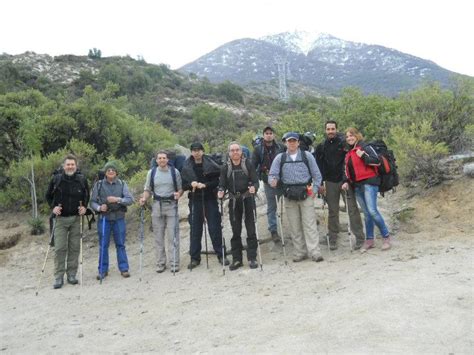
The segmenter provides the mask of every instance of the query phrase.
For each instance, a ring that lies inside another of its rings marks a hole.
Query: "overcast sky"
[[[148,63],[164,63],[175,69],[207,53],[229,41],[241,38],[257,38],[265,35],[294,30],[325,32],[345,40],[382,45],[432,61],[449,70],[474,76],[474,50],[473,1],[405,0],[387,1],[377,0],[213,0],[49,0],[0,0],[0,52],[18,54],[28,50],[52,55],[67,54],[87,55],[89,49],[95,47],[101,49],[103,56],[120,55],[143,56]]]

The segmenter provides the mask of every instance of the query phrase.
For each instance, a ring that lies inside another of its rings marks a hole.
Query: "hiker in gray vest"
[[[270,231],[272,239],[274,243],[280,243],[281,241],[277,231],[277,219],[276,215],[277,209],[277,201],[281,196],[281,190],[271,187],[268,182],[268,174],[272,163],[276,155],[284,151],[283,145],[275,141],[274,131],[272,127],[268,126],[263,129],[263,139],[254,149],[252,156],[252,163],[256,170],[260,180],[262,180],[264,184],[264,190],[267,202],[267,212],[268,230]]]
[[[104,167],[105,177],[95,183],[91,197],[91,208],[101,214],[97,226],[99,238],[99,263],[97,280],[102,280],[108,275],[109,265],[109,253],[110,235],[113,234],[116,251],[118,267],[121,274],[124,278],[130,277],[129,267],[125,244],[126,240],[126,229],[125,214],[128,208],[133,202],[133,198],[125,181],[118,179],[118,168],[115,162],[107,162]]]
[[[316,147],[315,157],[323,177],[323,183],[319,188],[319,193],[326,199],[328,207],[328,233],[330,249],[336,251],[338,234],[340,230],[339,217],[339,207],[340,197],[342,193],[341,188],[344,176],[344,162],[347,150],[344,134],[337,132],[337,121],[329,120],[325,125],[326,139]],[[347,205],[350,229],[356,237],[355,249],[360,249],[365,239],[365,237],[360,214],[353,189],[348,189],[343,197]]]
[[[269,175],[269,180],[272,187],[276,188],[280,180],[283,190],[285,207],[289,222],[291,235],[294,247],[294,262],[299,262],[306,259],[310,256],[312,260],[318,262],[323,261],[319,246],[319,240],[314,208],[313,200],[316,195],[322,179],[319,169],[313,156],[310,152],[299,150],[299,134],[294,132],[290,132],[285,135],[286,139],[287,152],[281,153],[277,155],[272,164]],[[311,180],[314,186],[311,189]]]
[[[182,183],[179,171],[172,166],[168,165],[169,159],[166,151],[162,150],[156,154],[156,161],[158,166],[151,169],[148,172],[143,194],[139,201],[140,205],[144,205],[148,198],[153,197],[152,218],[153,229],[155,236],[155,245],[157,265],[156,272],[161,273],[166,269],[168,256],[170,270],[174,273],[179,271],[179,228],[178,201],[182,193]],[[165,250],[165,231],[167,235],[167,250]]]
[[[229,194],[229,216],[233,234],[231,240],[231,244],[233,261],[229,267],[230,270],[235,270],[243,266],[242,257],[242,252],[243,248],[241,236],[242,228],[242,217],[244,217],[247,234],[247,257],[250,268],[254,269],[258,267],[257,259],[257,248],[258,246],[256,234],[254,216],[254,203],[251,194],[256,194],[259,184],[258,178],[255,170],[250,161],[243,157],[242,148],[240,144],[236,142],[229,143],[228,152],[229,158],[222,168],[219,181],[218,198],[222,199],[227,191]]]

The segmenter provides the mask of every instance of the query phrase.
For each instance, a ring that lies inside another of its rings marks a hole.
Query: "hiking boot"
[[[166,267],[165,265],[158,265],[156,271],[157,273],[161,273],[165,271]]]
[[[300,262],[307,259],[309,257],[306,255],[302,255],[300,256],[296,256],[293,258],[293,262],[298,263],[296,262]]]
[[[224,265],[226,266],[230,265],[230,262],[227,257],[224,257]],[[221,265],[222,265],[222,257],[220,256],[218,256],[218,260]]]
[[[280,243],[281,243],[281,239],[280,236],[279,236],[277,231],[272,231],[271,234],[271,238],[272,240],[275,244]]]
[[[375,244],[374,239],[367,239],[364,243],[362,247],[361,248],[361,253],[364,253],[368,251],[369,249],[374,248]]]
[[[102,279],[105,279],[106,276],[108,276],[108,272],[106,272],[102,274]],[[101,280],[101,276],[99,273],[96,277],[97,280]]]
[[[191,270],[195,268],[200,265],[200,260],[195,260],[191,259],[191,261],[188,265],[187,267],[190,271]]]
[[[63,277],[59,277],[61,278],[56,278],[54,283],[53,286],[54,289],[58,289],[62,287],[63,285]]]
[[[317,254],[312,256],[312,260],[315,262],[322,262],[324,259],[321,254]]]
[[[249,265],[250,269],[254,269],[258,268],[258,264],[256,260],[249,260]]]
[[[354,246],[354,250],[359,250],[362,246],[364,244],[364,240],[362,239],[356,239],[356,242]]]
[[[72,285],[75,285],[79,283],[75,276],[71,275],[68,275],[67,278],[67,282]]]
[[[383,238],[383,244],[381,250],[385,251],[390,249],[391,247],[391,240],[390,236],[388,236]]]
[[[232,260],[234,261],[230,264],[229,269],[229,270],[233,271],[238,269],[239,268],[243,266],[242,261],[238,260]]]
[[[129,278],[130,277],[130,273],[127,271],[122,271],[121,274],[121,276],[125,278]]]

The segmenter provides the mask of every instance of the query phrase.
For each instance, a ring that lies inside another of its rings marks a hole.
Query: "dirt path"
[[[227,271],[224,277],[215,256],[210,257],[210,268],[206,269],[204,255],[202,265],[190,273],[185,267],[190,257],[186,256],[188,228],[182,222],[182,270],[174,276],[169,271],[159,275],[154,270],[154,257],[150,233],[147,227],[143,281],[138,280],[138,260],[137,225],[129,225],[128,248],[132,277],[124,280],[113,265],[109,276],[101,286],[95,279],[97,256],[95,230],[88,232],[86,243],[83,287],[67,285],[60,290],[52,290],[52,257],[48,262],[39,296],[35,296],[34,290],[43,259],[48,237],[23,237],[15,247],[0,251],[1,309],[1,331],[0,350],[6,353],[35,353],[39,352],[76,353],[105,352],[262,353],[455,353],[473,353],[473,254],[472,243],[473,189],[472,180],[461,179],[433,190],[425,198],[408,200],[401,192],[382,201],[383,213],[387,216],[404,204],[415,208],[413,219],[407,218],[401,225],[391,221],[392,229],[398,230],[393,249],[384,253],[378,248],[363,255],[358,252],[350,253],[347,240],[343,239],[338,250],[330,253],[321,245],[325,261],[317,264],[309,261],[285,266],[281,249],[268,242],[262,245],[264,272],[244,268],[233,272]],[[261,238],[267,235],[262,205],[259,215]],[[226,217],[226,237],[230,238]],[[7,216],[0,221],[5,226]]]

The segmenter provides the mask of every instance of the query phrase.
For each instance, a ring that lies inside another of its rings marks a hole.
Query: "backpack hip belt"
[[[250,192],[248,191],[247,191],[243,193],[239,192],[233,193],[229,192],[229,199],[233,199],[236,200],[240,198],[244,199],[250,196]]]

